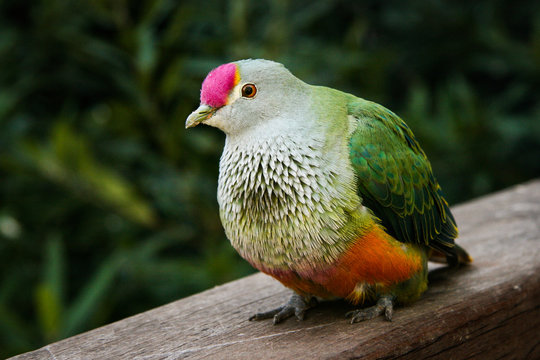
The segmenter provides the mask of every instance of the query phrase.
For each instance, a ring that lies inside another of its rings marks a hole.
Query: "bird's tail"
[[[458,264],[468,264],[473,262],[473,258],[469,255],[467,251],[459,245],[455,244],[454,247],[455,253],[457,254]]]
[[[457,244],[453,244],[452,248],[448,249],[444,253],[437,249],[433,249],[428,260],[439,263],[447,263],[451,267],[459,267],[457,266],[468,264],[473,262],[472,257],[468,254],[466,250]]]

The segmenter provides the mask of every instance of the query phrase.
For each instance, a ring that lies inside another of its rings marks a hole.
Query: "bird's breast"
[[[352,169],[344,162],[320,151],[321,145],[316,141],[299,140],[283,136],[278,136],[266,140],[246,142],[227,141],[221,160],[218,193],[221,219],[228,238],[240,254],[257,267],[287,268],[316,266],[322,263],[332,263],[347,247],[347,241],[355,236],[355,229],[350,223],[357,220],[357,213],[361,205],[356,193]]]

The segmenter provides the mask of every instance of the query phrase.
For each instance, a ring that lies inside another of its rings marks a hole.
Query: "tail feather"
[[[468,264],[473,262],[473,258],[469,255],[465,249],[460,246],[456,244],[455,243],[454,248],[455,250],[457,255],[459,264]]]
[[[447,248],[444,252],[438,249],[433,249],[429,259],[431,261],[439,263],[447,263],[451,267],[459,267],[457,266],[468,264],[473,262],[472,258],[467,252],[467,251],[457,244],[453,244],[452,248]]]

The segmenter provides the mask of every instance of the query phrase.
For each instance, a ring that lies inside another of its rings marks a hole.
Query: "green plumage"
[[[370,208],[390,234],[402,242],[424,244],[443,252],[451,263],[455,263],[457,259],[454,242],[458,234],[455,221],[441,192],[440,187],[433,175],[429,161],[405,122],[389,110],[375,103],[357,98],[352,98],[348,108],[349,114],[358,120],[358,126],[350,141],[350,156],[352,164],[358,176],[358,193],[364,205]]]

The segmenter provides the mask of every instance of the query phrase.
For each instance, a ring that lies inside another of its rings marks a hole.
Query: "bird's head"
[[[190,114],[186,121],[186,128],[194,127],[201,123],[216,127],[228,134],[234,134],[259,125],[267,123],[273,119],[279,118],[282,112],[286,112],[288,108],[293,108],[299,102],[294,100],[304,92],[307,85],[295,77],[281,64],[274,62],[260,59],[254,60],[250,59],[224,64],[211,71],[202,84],[199,108]]]

